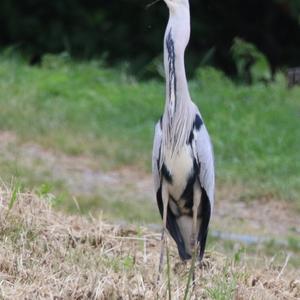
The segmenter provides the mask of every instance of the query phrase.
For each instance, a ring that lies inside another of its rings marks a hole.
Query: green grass
[[[95,196],[91,197],[82,196],[75,199],[77,200],[78,206],[72,201],[68,201],[69,195],[67,194],[61,194],[56,199],[58,206],[63,207],[68,211],[72,213],[78,212],[78,207],[79,207],[79,213],[87,214],[91,212],[95,215],[104,212],[103,217],[108,220],[133,222],[150,224],[153,223],[160,223],[161,220],[156,207],[154,207],[153,202],[139,201],[134,201],[134,199],[129,199],[119,194],[115,194],[111,191]]]
[[[242,261],[247,257],[262,257],[266,256],[272,258],[274,265],[282,265],[286,258],[287,254],[290,254],[289,265],[299,270],[300,265],[299,254],[300,256],[300,251],[299,247],[300,243],[300,239],[294,236],[286,238],[288,244],[280,244],[275,240],[271,240],[267,242],[263,242],[255,244],[245,244],[241,242],[235,241],[225,240],[213,237],[209,235],[208,242],[208,251],[215,251],[223,253],[232,258],[235,263]]]
[[[76,62],[64,57],[46,56],[41,66],[30,67],[20,59],[0,56],[0,131],[9,130],[15,132],[22,141],[32,141],[40,144],[44,147],[75,155],[88,155],[100,161],[102,168],[109,169],[125,165],[134,165],[143,170],[150,171],[151,153],[154,124],[161,115],[164,105],[164,83],[157,81],[139,82],[123,73],[105,68],[98,62]],[[252,190],[254,196],[270,195],[288,200],[297,200],[300,192],[300,162],[299,158],[300,144],[299,118],[300,114],[300,89],[287,90],[283,76],[279,74],[275,82],[269,85],[257,84],[250,86],[237,85],[215,69],[206,68],[198,71],[195,78],[190,82],[191,95],[194,101],[199,105],[212,138],[215,150],[218,183],[242,184]],[[0,176],[5,177],[1,170]]]
[[[234,294],[237,284],[237,278],[236,280],[237,275],[229,271],[229,267],[225,265],[223,269],[223,276],[216,276],[216,278],[213,278],[213,286],[209,288],[207,288],[207,295],[209,299],[220,300],[234,299]]]

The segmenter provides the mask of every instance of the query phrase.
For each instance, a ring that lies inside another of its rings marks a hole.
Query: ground
[[[170,277],[166,271],[161,281],[157,284],[157,268],[160,246],[159,235],[144,227],[124,225],[109,225],[100,218],[68,215],[54,211],[51,207],[51,197],[41,198],[33,193],[17,193],[2,185],[0,191],[0,227],[1,231],[0,246],[1,259],[0,264],[0,295],[4,299],[143,299],[166,298],[168,282],[171,286],[172,299],[182,299],[186,289],[190,263],[181,263],[173,243],[169,240],[170,260]],[[289,256],[281,263],[267,257],[252,256],[243,251],[235,251],[234,255],[226,255],[214,250],[207,250],[202,266],[196,265],[196,281],[194,289],[188,287],[189,299],[294,299],[300,298],[299,269],[289,267]]]

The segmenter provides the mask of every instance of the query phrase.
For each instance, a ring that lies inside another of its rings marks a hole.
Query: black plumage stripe
[[[186,201],[184,207],[190,210],[190,214],[188,215],[192,216],[193,212],[192,210],[193,204],[194,190],[193,192],[195,181],[196,183],[197,176],[199,173],[199,166],[196,160],[197,159],[194,159],[193,164],[193,171],[188,179],[186,186],[180,198],[187,200]]]
[[[172,176],[170,172],[167,168],[165,164],[163,163],[161,171],[162,175],[166,180],[168,183],[172,184],[173,180]]]
[[[199,232],[198,237],[198,241],[200,245],[199,256],[199,260],[201,261],[203,257],[205,249],[208,231],[208,227],[210,219],[211,213],[211,207],[209,199],[206,192],[204,188],[201,188],[202,192],[201,197],[201,223]]]
[[[195,130],[200,130],[200,129],[203,124],[203,122],[200,116],[197,114],[195,118],[194,125],[194,127],[197,129]]]
[[[168,53],[169,73],[169,99],[170,101],[172,91],[173,91],[175,98],[175,110],[176,112],[177,96],[176,98],[177,92],[177,81],[176,77],[175,60],[175,54],[174,39],[173,41],[171,30],[173,29],[170,29],[169,33],[168,33],[166,41],[166,45]]]
[[[192,126],[188,140],[185,142],[188,144],[192,144],[193,141],[195,136],[194,134],[194,130],[199,131],[201,127],[203,124],[203,122],[201,118],[198,114],[196,114],[195,119],[193,123],[193,126]]]

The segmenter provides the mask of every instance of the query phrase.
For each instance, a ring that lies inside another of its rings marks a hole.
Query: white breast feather
[[[191,148],[187,145],[185,145],[178,154],[172,156],[168,152],[166,156],[165,164],[170,173],[172,177],[172,184],[168,184],[168,189],[170,194],[176,199],[173,200],[178,200],[182,194],[186,186],[187,181],[191,172],[193,168],[193,161],[191,155]]]

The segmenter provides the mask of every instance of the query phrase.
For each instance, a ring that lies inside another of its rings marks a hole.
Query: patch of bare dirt
[[[240,200],[244,193],[248,193],[240,187],[227,187],[221,186],[218,187],[216,203],[214,214],[214,222],[216,227],[224,230],[241,232],[250,234],[263,235],[280,239],[285,237],[291,233],[300,233],[300,216],[294,208],[293,205],[283,200],[277,200],[269,197],[257,199],[253,199],[248,201]]]
[[[137,195],[144,194],[143,198],[152,199],[153,194],[152,187],[149,176],[132,168],[123,168],[106,172],[101,169],[101,162],[82,156],[68,156],[60,152],[42,148],[39,144],[31,143],[21,144],[13,133],[3,131],[0,135],[0,155],[3,160],[8,160],[13,161],[17,164],[29,170],[36,176],[40,176],[46,180],[50,180],[61,181],[71,193],[77,196],[92,196],[104,190],[126,191]]]

